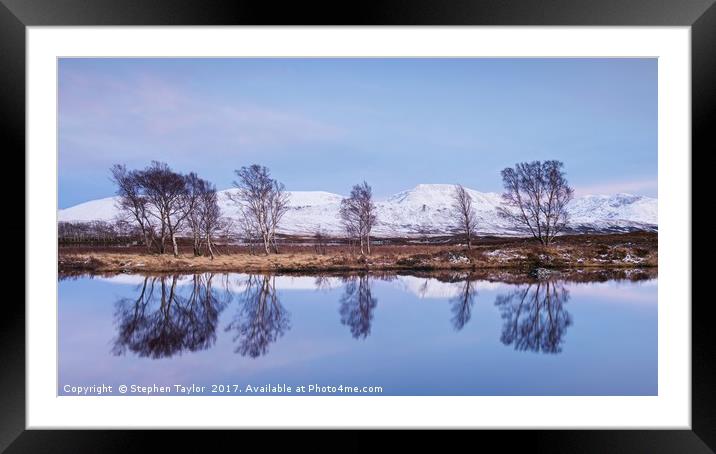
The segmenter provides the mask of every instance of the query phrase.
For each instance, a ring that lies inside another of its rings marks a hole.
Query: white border
[[[136,428],[182,427],[362,427],[452,427],[519,428],[690,428],[690,100],[690,28],[534,27],[426,27],[296,28],[210,27],[28,27],[27,34],[27,293],[27,428],[131,427]],[[659,259],[658,350],[658,397],[189,397],[56,397],[56,200],[56,74],[58,56],[452,56],[457,57],[564,56],[659,57]]]

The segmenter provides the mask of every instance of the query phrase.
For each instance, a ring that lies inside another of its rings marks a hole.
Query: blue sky
[[[552,159],[563,160],[568,179],[578,194],[623,192],[657,196],[657,59],[66,59],[59,61],[59,208],[114,194],[108,168],[116,162],[141,169],[152,160],[164,161],[180,172],[196,171],[222,189],[232,186],[233,170],[253,163],[265,164],[289,190],[321,190],[346,194],[353,184],[367,179],[379,198],[425,183],[458,183],[482,191],[501,191],[500,169],[522,161]]]

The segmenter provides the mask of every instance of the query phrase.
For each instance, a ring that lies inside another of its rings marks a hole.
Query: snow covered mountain
[[[376,236],[414,236],[449,233],[453,226],[449,214],[452,204],[454,185],[446,184],[421,184],[412,189],[398,193],[386,199],[376,201],[378,223],[373,231]],[[657,231],[657,198],[623,194],[610,195],[592,195],[575,198],[568,207],[570,214],[570,231],[609,232],[637,230]],[[336,235],[341,233],[342,229],[338,215],[341,195],[319,191],[294,191],[290,193],[290,208],[282,220],[280,232],[290,234],[313,234],[320,228],[324,233]],[[467,189],[473,200],[477,213],[479,234],[525,234],[497,216],[497,207],[502,203],[500,194],[479,192],[471,189]],[[87,202],[59,211],[59,221],[71,221],[112,220],[118,214],[115,207],[116,197],[111,197]],[[219,191],[219,203],[225,216],[236,217],[238,212],[227,195],[236,189]]]

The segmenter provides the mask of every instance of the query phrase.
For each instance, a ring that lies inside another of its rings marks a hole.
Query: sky
[[[563,160],[567,179],[578,195],[627,193],[657,197],[657,59],[487,59],[469,58],[383,59],[291,58],[172,59],[62,58],[59,62],[59,183],[59,208],[64,208],[89,200],[112,196],[116,190],[109,178],[109,168],[116,163],[142,169],[153,160],[167,162],[176,172],[194,171],[221,189],[231,188],[235,169],[256,163],[267,166],[288,190],[321,190],[347,195],[352,185],[367,180],[379,199],[424,183],[458,183],[483,192],[501,192],[500,170],[518,162],[553,159]]]

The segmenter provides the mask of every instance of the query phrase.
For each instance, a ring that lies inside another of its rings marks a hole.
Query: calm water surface
[[[199,395],[267,395],[246,389],[247,385],[294,395],[298,387],[305,386],[306,394],[346,394],[346,387],[382,387],[359,394],[386,395],[657,395],[657,280],[580,283],[542,280],[517,284],[442,277],[352,275],[340,277],[304,277],[233,274],[198,274],[194,275],[120,275],[111,277],[87,276],[59,281],[59,395],[75,394],[82,387],[109,385],[117,396],[119,386],[166,386],[158,395],[181,394],[173,385],[194,386]],[[289,392],[269,387],[278,385],[292,387]],[[146,390],[138,389],[133,395],[144,395]]]

